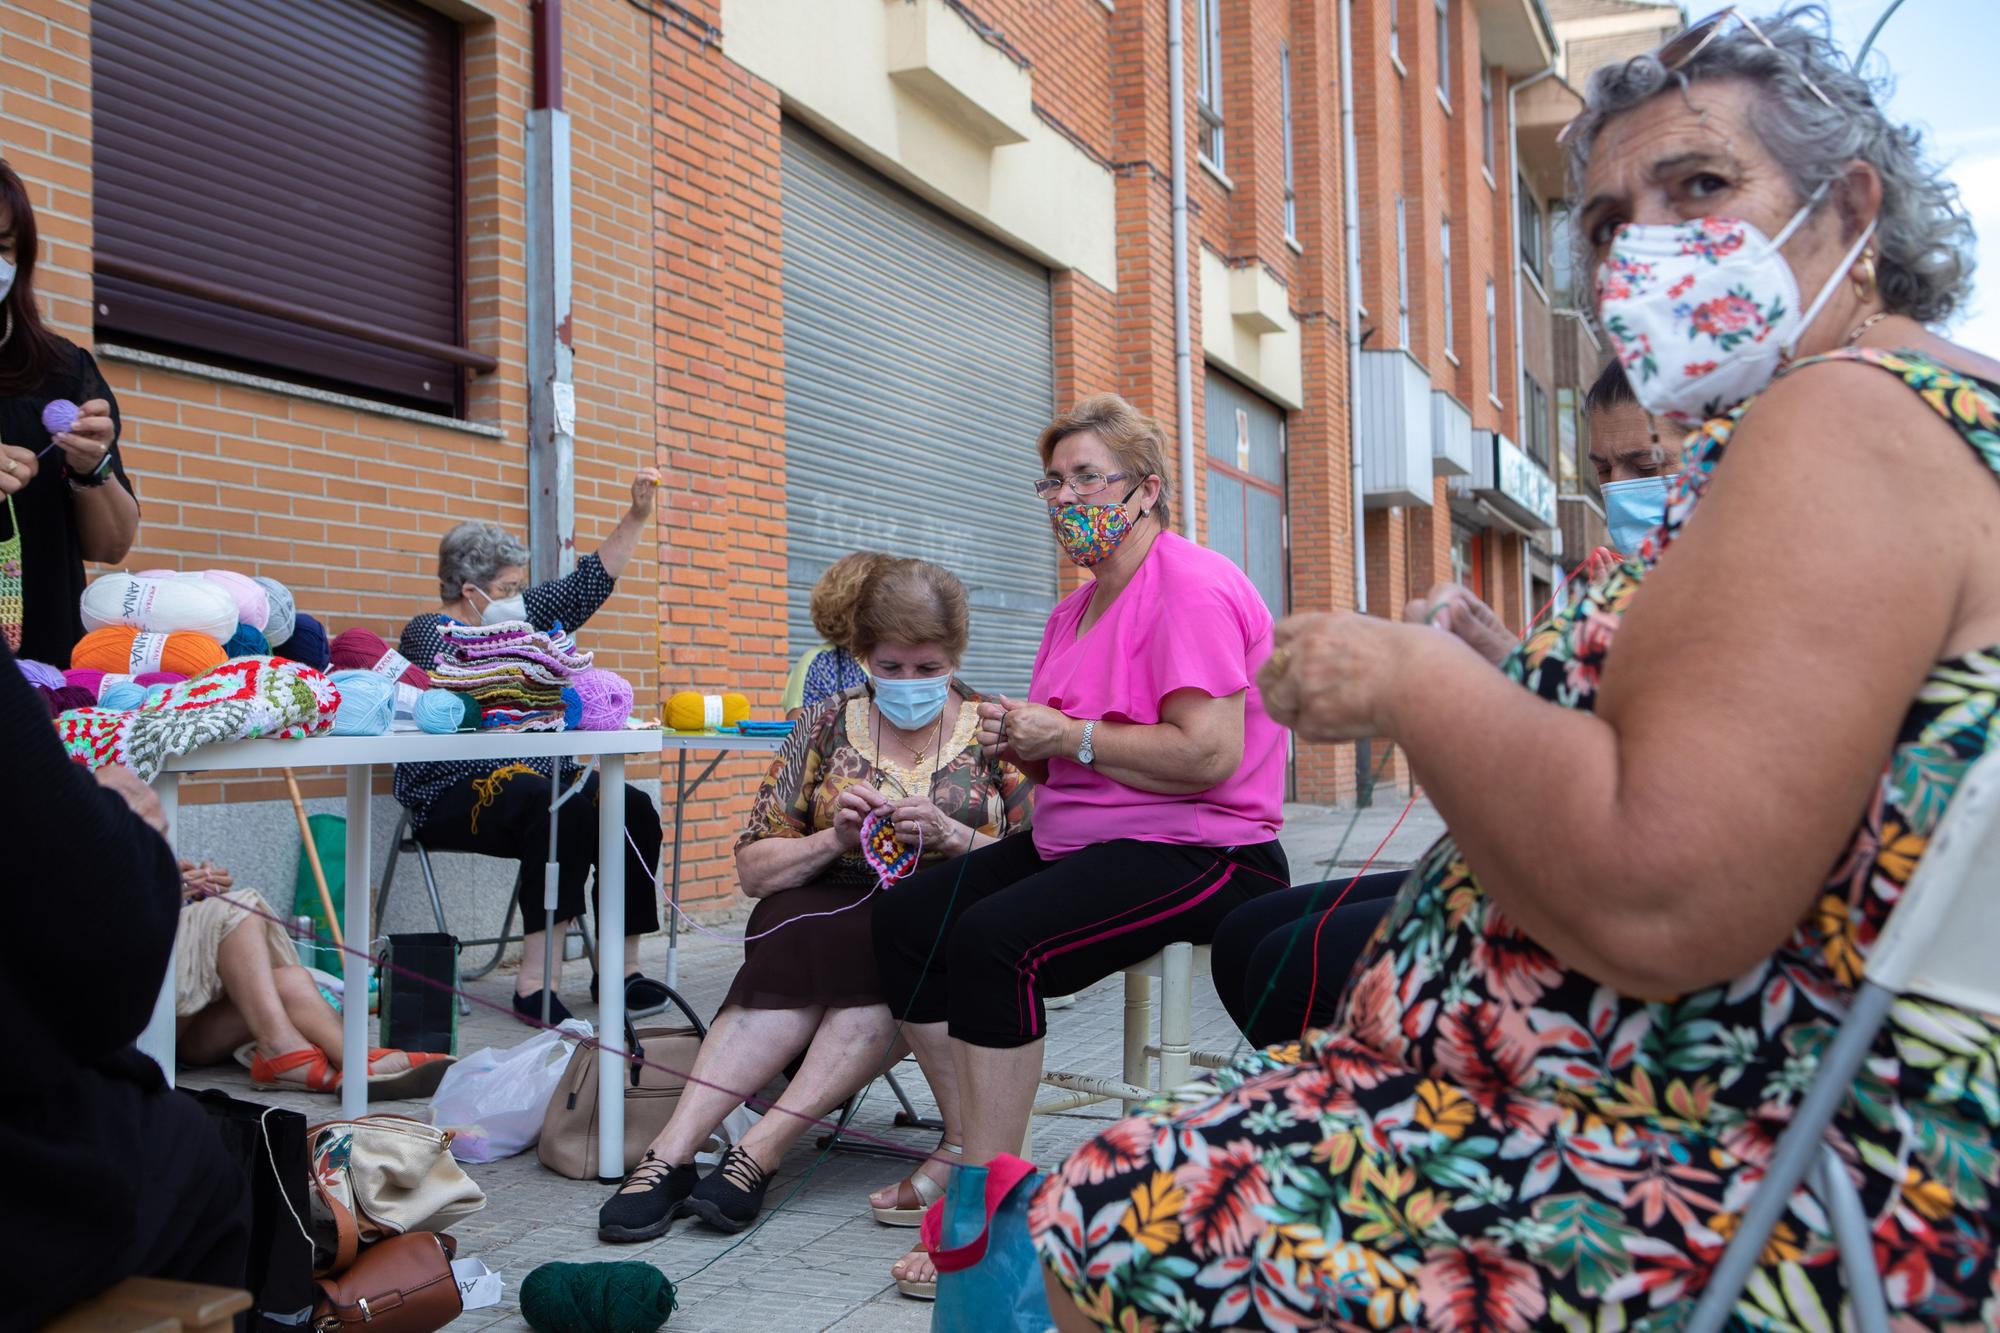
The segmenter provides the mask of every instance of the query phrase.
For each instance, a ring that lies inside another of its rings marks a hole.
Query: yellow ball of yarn
[[[733,726],[746,719],[751,711],[749,702],[745,696],[735,693],[719,696],[705,695],[692,691],[679,691],[670,697],[666,712],[667,726],[674,731],[704,731],[719,726]]]

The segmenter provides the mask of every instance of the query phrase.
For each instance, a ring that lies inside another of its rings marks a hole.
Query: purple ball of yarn
[[[634,694],[632,686],[624,678],[608,670],[594,668],[578,673],[565,691],[566,696],[573,692],[579,704],[579,721],[573,725],[584,731],[612,731],[622,729],[630,715]]]
[[[81,411],[77,405],[65,399],[55,399],[46,404],[42,410],[41,417],[42,422],[52,437],[71,430]]]
[[[62,688],[68,683],[62,671],[54,667],[34,660],[17,658],[16,662],[21,673],[31,684],[53,690]]]
[[[91,708],[96,706],[97,700],[90,691],[76,686],[66,685],[51,692],[51,705],[58,714],[75,709]]]

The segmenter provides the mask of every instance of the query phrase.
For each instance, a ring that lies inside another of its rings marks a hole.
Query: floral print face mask
[[[1802,315],[1796,278],[1780,249],[1814,209],[1827,187],[1821,186],[1773,239],[1746,220],[1713,215],[1676,224],[1626,225],[1618,231],[1597,274],[1598,312],[1636,397],[1646,410],[1690,430],[1755,395],[1772,381],[1874,233],[1872,221]]]

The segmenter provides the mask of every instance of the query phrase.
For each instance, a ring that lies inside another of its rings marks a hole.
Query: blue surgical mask
[[[1607,483],[1601,487],[1604,501],[1611,544],[1620,555],[1636,556],[1644,539],[1665,521],[1669,476],[1652,476]]]
[[[17,271],[15,263],[4,258],[0,258],[0,300],[4,300],[11,290]]]
[[[908,731],[927,726],[939,716],[949,696],[952,677],[948,673],[933,677],[905,678],[873,678],[874,699],[882,715],[892,726]]]

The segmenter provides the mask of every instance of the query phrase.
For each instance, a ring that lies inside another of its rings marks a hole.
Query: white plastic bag
[[[484,1048],[458,1061],[446,1072],[431,1101],[432,1124],[453,1131],[451,1154],[462,1163],[488,1163],[523,1151],[537,1143],[549,1097],[560,1082],[579,1040],[589,1040],[595,1031],[588,1021],[572,1018],[554,1030],[540,1032],[512,1048]]]

